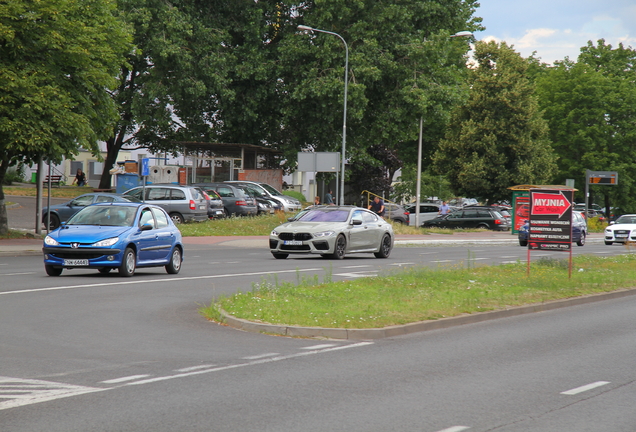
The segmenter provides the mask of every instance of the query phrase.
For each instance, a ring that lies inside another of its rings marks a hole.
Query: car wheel
[[[285,259],[287,258],[289,254],[279,253],[272,253],[272,254],[275,259]]]
[[[580,246],[584,246],[586,241],[586,234],[585,232],[581,232],[581,234],[580,238],[577,242],[577,245]]]
[[[490,229],[490,227],[486,224],[482,223],[476,226],[477,229]]]
[[[611,241],[605,241],[605,245],[611,245],[614,243]]]
[[[403,225],[405,222],[403,220],[399,219],[392,219],[393,222],[398,224]]]
[[[526,240],[519,240],[519,245],[523,247],[526,247],[528,245],[528,241]]]
[[[184,223],[184,219],[182,215],[178,213],[172,213],[171,212],[170,217],[174,224],[180,224]]]
[[[231,215],[228,209],[226,208],[224,208],[225,217],[227,218],[231,217]]]
[[[57,229],[60,225],[60,220],[58,216],[54,214],[50,214],[49,231],[51,231]],[[46,214],[42,222],[46,224],[47,218]]]
[[[47,275],[52,276],[58,276],[62,274],[63,268],[59,267],[49,266],[51,265],[45,265],[45,268]]]
[[[386,234],[385,234],[382,239],[379,251],[375,253],[374,254],[376,258],[388,258],[391,252],[392,248],[392,244],[390,235]]]
[[[346,241],[345,237],[341,233],[337,238],[335,242],[335,245],[333,254],[331,254],[331,258],[338,259],[343,259],[345,255],[346,251]]]
[[[110,267],[103,267],[98,269],[99,273],[104,274],[108,274],[113,269]]]
[[[168,274],[178,274],[181,268],[182,260],[181,250],[179,247],[175,247],[172,252],[170,261],[165,267]]]
[[[120,276],[126,277],[130,277],[134,274],[136,267],[136,255],[134,250],[130,248],[126,248],[124,252],[122,262],[119,268],[119,272]]]

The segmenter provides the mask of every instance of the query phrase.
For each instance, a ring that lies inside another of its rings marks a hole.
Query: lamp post
[[[423,124],[423,116],[421,116],[420,119],[419,131],[418,146],[417,173],[416,187],[415,224],[416,228],[420,226],[419,222],[420,220],[420,205],[421,183],[421,170],[422,148]],[[456,37],[472,37],[474,33],[467,31],[460,31],[450,36],[451,38]]]
[[[344,87],[344,105],[343,120],[342,143],[342,148],[340,178],[341,185],[340,190],[340,199],[339,204],[344,205],[344,183],[346,140],[346,131],[347,109],[347,99],[348,77],[348,46],[344,38],[337,33],[324,30],[318,29],[303,25],[296,27],[300,30],[312,31],[330,34],[338,37],[343,42],[345,49],[345,64]]]

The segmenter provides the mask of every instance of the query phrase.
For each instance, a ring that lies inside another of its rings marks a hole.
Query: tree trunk
[[[0,163],[0,236],[4,236],[8,234],[9,230],[8,223],[8,214],[7,216],[5,197],[3,189],[3,184],[8,168],[8,161],[2,160]]]
[[[103,170],[100,181],[99,185],[99,189],[111,189],[112,177],[110,171],[113,167],[117,161],[118,154],[123,144],[122,134],[118,134],[107,141],[107,155],[103,166]]]

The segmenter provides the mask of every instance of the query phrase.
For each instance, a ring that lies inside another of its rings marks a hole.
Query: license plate
[[[302,241],[294,240],[289,240],[287,241],[283,241],[284,245],[297,246],[299,246],[303,244],[303,242]]]
[[[223,213],[223,211],[218,210],[214,213],[218,215]]]
[[[617,234],[616,237],[619,238],[626,238],[629,236],[626,234]]]
[[[201,210],[206,209],[206,207],[204,204],[203,206],[199,206],[200,211]]]
[[[88,266],[89,264],[88,260],[86,259],[65,259],[64,262],[64,266]]]

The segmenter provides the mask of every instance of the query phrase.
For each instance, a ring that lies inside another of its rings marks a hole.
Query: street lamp
[[[420,121],[419,129],[418,148],[417,169],[416,192],[415,226],[418,227],[420,226],[419,222],[420,218],[420,205],[421,183],[421,170],[422,148],[423,122],[423,116],[421,116]],[[460,31],[450,36],[451,38],[456,37],[472,37],[474,33],[467,31]]]
[[[346,141],[346,131],[347,109],[347,99],[348,77],[348,46],[344,38],[337,33],[324,30],[318,29],[303,25],[299,25],[297,28],[301,30],[330,34],[338,37],[344,44],[346,56],[345,57],[344,93],[344,104],[343,121],[342,144],[341,178],[340,197],[340,205],[344,205],[344,181],[345,163]]]

